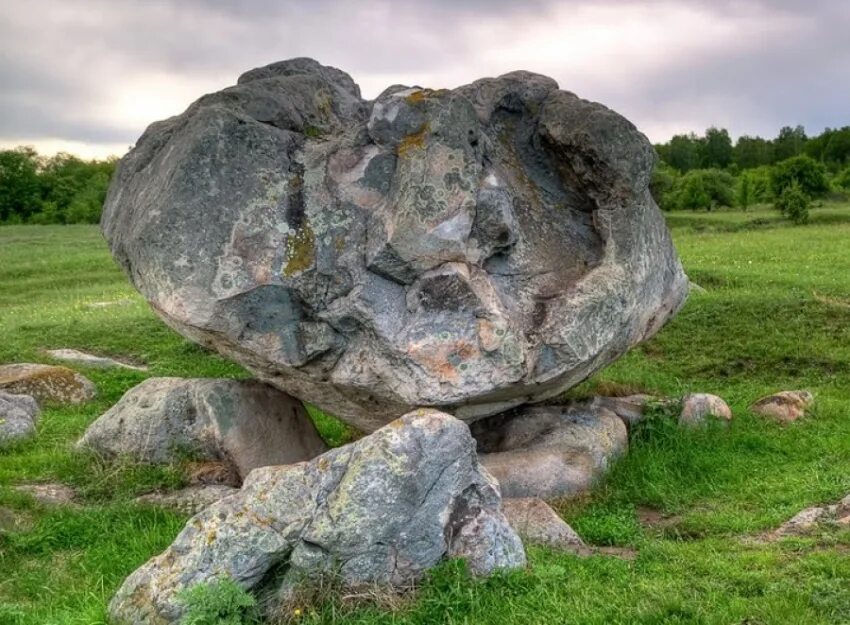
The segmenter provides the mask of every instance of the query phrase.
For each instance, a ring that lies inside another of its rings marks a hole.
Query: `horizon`
[[[233,84],[241,72],[285,58],[309,56],[350,73],[369,100],[391,83],[448,88],[520,68],[551,76],[565,89],[610,107],[628,118],[656,144],[676,135],[719,126],[733,135],[775,136],[783,126],[803,125],[809,134],[848,124],[845,111],[850,88],[843,76],[850,59],[850,5],[839,0],[722,1],[692,0],[688,2],[607,0],[603,2],[535,0],[517,7],[503,0],[459,3],[370,0],[353,5],[334,0],[278,2],[259,0],[243,3],[164,0],[143,5],[92,0],[34,0],[24,5],[3,0],[0,22],[0,147],[30,145],[43,154],[65,151],[87,158],[123,155],[150,123],[179,113],[200,96]]]

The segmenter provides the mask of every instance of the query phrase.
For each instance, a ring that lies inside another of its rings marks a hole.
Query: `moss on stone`
[[[312,264],[315,257],[315,237],[313,232],[309,225],[305,223],[294,235],[290,235],[287,239],[286,262],[282,272],[285,277],[290,277],[309,268]]]

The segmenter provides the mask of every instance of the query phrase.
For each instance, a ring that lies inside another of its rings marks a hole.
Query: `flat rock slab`
[[[29,495],[38,502],[45,505],[75,505],[76,493],[71,487],[60,483],[29,483],[27,484],[20,484],[13,487],[16,491]]]
[[[192,486],[179,490],[165,493],[155,492],[140,496],[135,499],[136,503],[147,505],[154,505],[172,509],[185,514],[195,514],[224,498],[238,493],[240,489],[229,486],[216,484]]]
[[[814,401],[814,396],[808,391],[783,391],[761,398],[752,404],[750,408],[755,414],[773,419],[781,423],[786,424],[797,420],[805,415],[808,408]]]
[[[328,450],[300,401],[271,386],[255,380],[150,378],[128,391],[117,404],[90,425],[77,445],[111,457],[126,456],[147,463],[174,463],[190,457],[199,460],[228,463],[241,478],[257,467],[300,462],[314,457]]]
[[[130,364],[116,360],[112,358],[94,355],[74,349],[54,349],[44,352],[49,356],[54,359],[83,365],[98,368],[121,368],[138,371],[147,371],[149,367]]]
[[[368,433],[418,406],[440,407],[469,422],[525,403],[555,397],[656,333],[684,302],[689,288],[664,220],[648,189],[656,157],[649,140],[619,114],[560,89],[553,79],[526,71],[485,78],[450,91],[393,85],[372,101],[363,100],[351,76],[303,57],[245,72],[234,86],[201,98],[180,115],[151,125],[118,167],[104,207],[102,226],[113,255],[162,319],[186,337],[239,362],[259,377]]]
[[[79,404],[92,399],[96,396],[96,387],[91,381],[75,371],[65,367],[40,364],[22,363],[0,366],[0,390],[15,394],[31,395],[40,403]]]
[[[0,390],[0,445],[17,440],[28,438],[34,434],[40,411],[37,401],[29,395],[21,395],[8,393]]]
[[[163,555],[156,556],[126,579],[109,606],[111,621],[117,624],[178,623],[186,610],[178,598],[182,590],[228,577],[250,592],[287,598],[297,586],[319,576],[332,575],[344,586],[383,585],[406,588],[445,557],[464,557],[474,574],[485,575],[498,569],[524,566],[526,557],[520,540],[502,513],[498,485],[478,464],[474,442],[465,423],[433,410],[416,410],[371,435],[308,462],[253,470],[238,493],[221,500],[194,516]]]
[[[590,555],[592,551],[572,528],[544,501],[535,497],[527,498],[512,498],[504,499],[502,503],[504,513],[509,522],[526,544],[536,544],[559,550],[571,552],[580,555]]]
[[[845,526],[850,526],[850,494],[836,504],[812,507],[804,509],[771,533],[766,538],[774,540],[791,536],[803,536],[812,532],[820,525],[829,523]]]
[[[564,406],[525,407],[475,422],[470,427],[477,442],[481,462],[499,481],[503,497],[508,498],[535,497],[547,499],[577,496],[589,490],[604,474],[617,458],[628,450],[628,434],[624,421],[612,412],[591,402]]]

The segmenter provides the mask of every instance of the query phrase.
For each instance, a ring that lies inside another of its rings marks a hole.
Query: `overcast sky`
[[[563,0],[245,0],[0,0],[0,146],[29,144],[46,153],[64,150],[87,156],[122,155],[150,122],[179,113],[200,95],[235,83],[236,76],[247,69],[290,57],[309,56],[349,72],[367,97],[374,97],[387,85],[398,83],[450,88],[481,77],[523,68],[552,76],[563,88],[605,104],[627,116],[654,141],[664,141],[677,132],[699,131],[711,125],[726,127],[734,134],[775,135],[781,126],[802,123],[812,135],[827,126],[850,125],[850,0]]]

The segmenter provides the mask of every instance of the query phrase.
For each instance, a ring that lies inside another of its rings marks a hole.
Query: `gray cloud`
[[[601,101],[629,116],[655,140],[664,140],[672,132],[724,124],[734,133],[774,134],[781,125],[803,123],[812,132],[849,122],[850,81],[845,80],[850,61],[850,4],[843,0],[694,0],[689,2],[608,0],[537,0],[521,3],[505,0],[369,0],[237,1],[219,0],[155,0],[147,2],[96,0],[30,0],[25,3],[0,0],[0,141],[55,139],[95,144],[130,144],[156,116],[176,113],[204,91],[232,84],[239,73],[252,67],[292,56],[311,56],[350,72],[370,96],[385,82],[433,81],[433,86],[450,86],[485,73],[522,68],[548,73],[581,96]],[[591,30],[603,28],[610,19],[614,33],[601,45]],[[589,31],[588,52],[574,46]],[[652,32],[652,40],[640,42],[641,34]],[[705,33],[716,32],[716,42]]]

